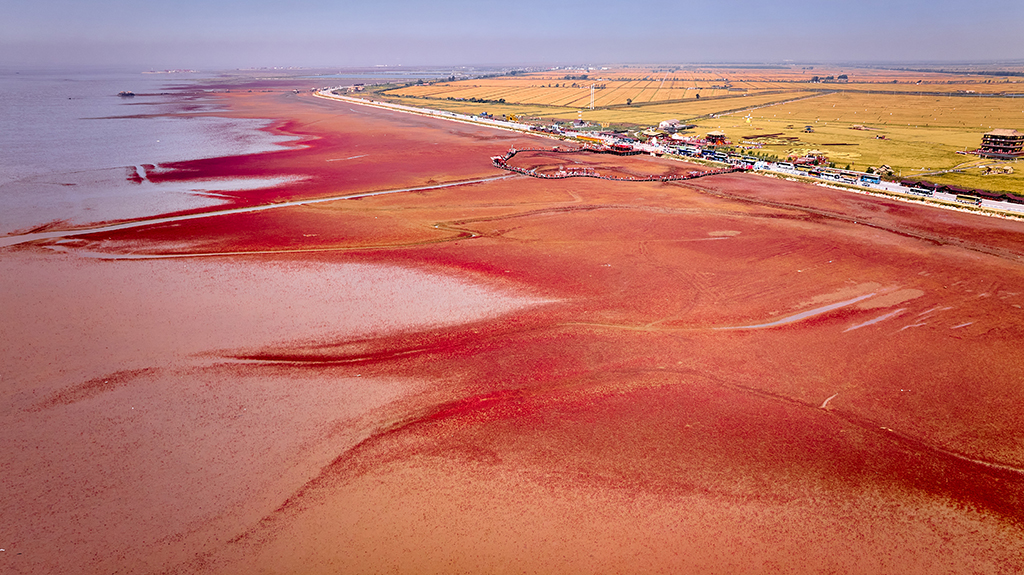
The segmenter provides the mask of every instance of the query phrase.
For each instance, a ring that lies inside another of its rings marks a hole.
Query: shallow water
[[[133,185],[126,180],[126,169],[143,164],[158,165],[175,161],[270,151],[291,138],[272,135],[265,130],[270,120],[174,115],[181,98],[170,89],[205,77],[197,74],[146,74],[111,71],[41,71],[0,69],[0,126],[0,206],[0,234],[27,230],[50,222],[61,221],[82,224],[132,217],[139,217],[217,204],[219,200],[181,191],[180,186],[158,184],[146,186]],[[189,103],[191,113],[215,114],[218,109],[213,101],[200,98]],[[138,94],[133,98],[118,97],[121,90],[130,90]]]

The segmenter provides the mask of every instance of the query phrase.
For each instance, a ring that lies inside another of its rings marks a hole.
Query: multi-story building
[[[984,157],[1006,159],[1016,158],[1024,155],[1024,133],[1009,129],[995,129],[983,135],[982,144],[978,152],[980,156]]]

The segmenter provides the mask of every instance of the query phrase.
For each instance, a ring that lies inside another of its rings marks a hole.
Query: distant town
[[[915,200],[928,200],[941,204],[987,209],[1024,216],[1024,196],[934,183],[920,179],[901,177],[886,165],[861,171],[838,167],[823,154],[813,153],[781,159],[760,153],[761,145],[758,140],[779,134],[763,134],[733,143],[724,131],[713,130],[701,135],[691,132],[696,126],[671,119],[660,122],[657,126],[636,131],[629,135],[617,132],[597,129],[586,121],[530,123],[513,115],[496,116],[487,112],[471,115],[364,99],[350,96],[365,89],[360,85],[327,87],[313,90],[317,96],[459,121],[488,125],[498,128],[541,135],[575,143],[583,150],[624,155],[645,154],[682,159],[720,166],[712,172],[748,170],[774,176],[810,179],[824,185],[857,189]],[[1024,154],[1024,134],[1015,130],[997,129],[983,135],[978,148],[965,153],[979,157],[1015,160]],[[516,152],[512,149],[508,155],[491,158],[497,167],[536,177],[547,177],[512,168],[505,161]],[[558,177],[603,177],[597,173],[581,170]],[[813,126],[807,125],[803,131],[813,132]],[[847,81],[841,77],[834,81]]]

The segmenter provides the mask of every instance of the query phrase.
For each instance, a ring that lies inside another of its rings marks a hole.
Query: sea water
[[[22,232],[49,224],[64,226],[143,217],[218,204],[225,199],[182,184],[134,184],[125,177],[140,165],[271,151],[289,139],[264,131],[271,121],[220,117],[215,99],[202,97],[201,74],[155,74],[102,70],[46,70],[0,69],[0,235]],[[173,89],[185,86],[200,96],[190,102],[188,114],[179,114],[181,98]],[[217,189],[257,187],[266,183],[221,183]],[[135,97],[119,97],[120,91],[133,91]]]

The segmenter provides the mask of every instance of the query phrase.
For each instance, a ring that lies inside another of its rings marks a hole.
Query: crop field
[[[735,143],[760,142],[763,150],[780,157],[818,152],[826,154],[835,164],[861,170],[888,164],[904,177],[918,177],[939,183],[1019,193],[1024,192],[1024,175],[1016,167],[1020,162],[993,160],[978,161],[978,157],[956,153],[976,149],[980,144],[982,134],[994,128],[1004,127],[1017,128],[1024,126],[1024,99],[973,97],[886,95],[838,92],[819,97],[789,102],[755,110],[695,121],[699,129],[721,129]],[[985,167],[1013,167],[1013,174],[983,175]],[[747,137],[760,134],[782,134],[767,140]],[[814,132],[804,132],[808,125]]]
[[[580,119],[602,128],[644,130],[670,118],[698,125],[692,133],[698,136],[709,130],[723,130],[733,144],[781,158],[809,153],[822,153],[834,164],[861,170],[887,166],[903,177],[919,177],[938,183],[1024,194],[1024,170],[1013,161],[982,160],[962,153],[977,149],[984,133],[997,128],[1024,130],[1024,69],[966,68],[942,71],[784,65],[753,67],[647,67],[639,66],[555,70],[418,85],[393,86],[377,91],[377,96],[411,105],[475,114],[515,115],[553,123]],[[755,137],[773,133],[773,138]]]

